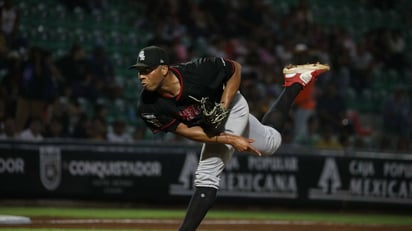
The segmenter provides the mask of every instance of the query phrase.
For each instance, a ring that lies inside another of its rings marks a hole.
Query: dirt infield
[[[291,221],[265,220],[245,220],[211,219],[206,219],[202,224],[198,230],[201,231],[230,231],[234,230],[241,231],[271,231],[275,230],[284,231],[412,231],[412,226],[399,226],[377,225],[357,225],[322,223],[317,222]],[[71,228],[94,229],[128,229],[151,230],[177,230],[180,220],[178,219],[89,219],[67,218],[39,217],[31,218],[31,224],[16,224],[10,225],[0,224],[0,228],[25,228],[29,229],[34,228]]]

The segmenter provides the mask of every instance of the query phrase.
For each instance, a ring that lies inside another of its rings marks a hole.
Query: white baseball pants
[[[264,155],[272,155],[279,147],[282,139],[280,133],[274,128],[264,125],[249,112],[248,104],[244,97],[238,92],[235,96],[231,105],[231,111],[225,127],[225,132],[250,138],[256,140],[252,144]],[[211,187],[219,189],[220,177],[225,165],[231,158],[235,150],[231,145],[227,145],[214,143],[204,143],[202,149],[199,164],[195,174],[195,180],[194,182],[196,187]]]

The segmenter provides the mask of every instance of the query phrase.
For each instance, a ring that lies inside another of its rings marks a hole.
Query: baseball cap
[[[169,64],[169,60],[167,52],[163,49],[157,46],[149,46],[140,50],[135,64],[129,67],[129,69],[134,68],[141,69],[139,68],[155,67],[159,65],[167,65]]]

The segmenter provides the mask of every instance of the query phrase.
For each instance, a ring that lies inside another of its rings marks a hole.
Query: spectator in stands
[[[336,132],[334,132],[333,128],[329,126],[323,127],[320,134],[320,139],[316,141],[315,146],[313,147],[320,149],[341,149],[343,148],[342,144],[341,144]]]
[[[316,110],[319,120],[319,124],[332,132],[336,134],[340,132],[342,127],[342,122],[346,115],[346,104],[344,99],[339,93],[337,87],[334,83],[328,83],[326,87],[322,93],[317,97],[317,105]]]
[[[1,96],[0,101],[0,134],[2,131],[2,124],[5,120],[7,117],[6,105],[5,101]]]
[[[350,78],[350,84],[352,88],[356,91],[357,95],[361,96],[365,89],[369,88],[369,87],[372,82],[372,76],[373,70],[375,63],[372,55],[364,41],[360,41],[357,45],[356,53],[352,57],[352,70]]]
[[[98,141],[102,141],[106,140],[107,134],[107,124],[105,119],[101,117],[94,117],[88,124],[86,128],[86,133],[87,137],[89,140]]]
[[[24,130],[18,134],[18,139],[26,141],[40,141],[44,139],[43,135],[43,131],[44,127],[43,119],[39,117],[31,117],[29,121],[29,125],[27,129]]]
[[[315,115],[311,115],[306,122],[307,122],[307,132],[303,135],[295,138],[295,142],[300,145],[303,145],[309,147],[314,147],[320,143],[321,137],[319,133],[319,123],[317,118]]]
[[[97,103],[96,105],[95,103],[94,110],[94,114],[95,116],[103,118],[107,118],[109,114],[108,110],[107,105],[106,105],[102,103]]]
[[[106,53],[106,50],[102,42],[98,42],[93,49],[92,54],[90,58],[91,72],[92,77],[91,81],[97,91],[98,96],[103,96],[107,97],[110,91],[114,86],[114,71],[113,64],[111,60]]]
[[[7,39],[5,33],[2,31],[0,31],[0,70],[3,69],[7,69],[7,65],[8,63],[7,61],[9,56],[10,50],[7,43]]]
[[[56,63],[53,58],[52,53],[52,52],[46,50],[44,53],[44,58],[45,66],[49,75],[47,82],[48,91],[46,95],[49,102],[50,103],[54,101],[61,93],[63,87],[65,83],[65,79]]]
[[[128,132],[127,129],[127,125],[125,121],[121,119],[116,119],[112,124],[112,129],[108,132],[107,136],[107,140],[110,142],[125,143],[129,143],[133,141],[132,137],[131,136]]]
[[[13,42],[13,40],[17,34],[19,25],[19,22],[20,18],[18,9],[15,7],[12,0],[4,0],[2,5],[0,7],[0,21],[1,31],[5,33],[9,47],[10,47]]]
[[[15,139],[17,136],[15,120],[13,117],[7,117],[9,118],[5,118],[5,120],[0,123],[0,140],[7,139]]]
[[[172,46],[171,44],[173,52],[175,55],[174,59],[178,61],[176,62],[185,62],[191,59],[188,57],[189,53],[188,49],[185,43],[184,42],[184,38],[182,35],[181,37],[177,37],[173,39]]]
[[[75,121],[73,126],[73,130],[71,134],[71,137],[79,139],[87,139],[88,137],[88,129],[91,125],[90,126],[91,121],[87,114],[83,112],[84,113],[79,113],[77,120],[78,121]]]
[[[295,99],[294,103],[293,114],[294,128],[293,126],[294,134],[294,140],[296,141],[308,136],[308,119],[314,115],[316,106],[315,86],[315,82],[311,82],[301,91]],[[312,57],[313,55],[309,48],[306,44],[300,43],[296,45],[293,53],[294,55],[292,59],[294,61],[291,63],[304,63],[306,59],[314,62],[319,61],[319,59]],[[313,59],[318,59],[314,61]]]
[[[10,114],[14,115],[15,111],[16,111],[15,106],[19,91],[19,84],[22,78],[22,57],[16,52],[11,52],[7,54],[7,57],[4,57],[4,64],[7,66],[1,71],[4,71],[4,76],[0,83],[0,96],[4,101],[6,105],[7,110]]]
[[[209,36],[210,32],[210,21],[209,17],[212,17],[208,14],[197,5],[198,4],[193,4],[193,5],[189,12],[190,12],[190,18],[188,17],[183,19],[183,23],[188,26],[188,32],[190,32],[190,35],[194,37],[194,39],[196,39]],[[188,12],[184,12],[183,16],[184,15],[187,15]],[[153,41],[152,43],[152,44],[156,44],[157,43],[153,43],[158,41]]]
[[[49,53],[38,47],[31,47],[29,54],[29,59],[23,64],[22,77],[19,86],[19,97],[17,102],[16,117],[17,128],[18,132],[25,128],[28,118],[32,117],[43,118],[46,107],[49,101],[55,97],[56,90],[56,86],[53,79],[51,67],[48,62],[47,58]]]
[[[71,48],[69,53],[57,61],[57,65],[61,71],[63,75],[67,85],[70,86],[70,90],[69,95],[74,98],[83,97],[93,101],[97,98],[98,94],[93,81],[92,68],[90,60],[83,46],[79,44],[73,44]]]
[[[294,120],[293,118],[294,124],[293,128],[294,132],[294,140],[298,140],[302,137],[306,137],[308,133],[308,126],[307,128],[309,118],[314,115],[316,106],[316,101],[314,93],[314,81],[306,86],[299,94],[296,98],[294,104],[293,112]]]
[[[297,5],[296,7],[291,9],[290,12],[293,12],[294,19],[297,26],[300,26],[308,28],[308,26],[312,24],[314,21],[313,13],[312,13],[309,2],[308,0],[299,0]]]
[[[330,59],[332,63],[334,68],[332,69],[333,73],[329,76],[324,76],[330,78],[324,78],[317,84],[322,86],[322,88],[327,88],[328,83],[332,82],[336,85],[339,86],[338,90],[340,94],[344,94],[347,90],[350,85],[350,81],[351,77],[350,72],[352,63],[351,61],[355,54],[355,49],[356,47],[354,42],[347,30],[339,28],[332,31],[329,36],[328,47],[328,52],[330,55]]]
[[[382,147],[381,148],[385,150],[410,150],[412,130],[412,112],[411,103],[408,94],[407,90],[402,86],[398,86],[393,92],[391,97],[384,102],[382,114],[383,130],[383,139],[381,143]]]
[[[129,15],[135,15],[133,19],[135,27],[149,31],[148,36],[131,39],[138,44],[160,44],[171,47],[175,37],[169,32],[173,31],[182,37],[176,49],[183,57],[204,56],[207,50],[225,55],[241,62],[245,67],[258,69],[256,83],[250,86],[251,97],[256,97],[255,92],[270,92],[276,96],[276,88],[281,85],[273,75],[278,76],[280,72],[273,66],[281,66],[292,63],[293,50],[297,38],[303,38],[307,45],[321,51],[327,51],[321,57],[333,60],[323,62],[332,63],[331,75],[327,74],[316,83],[322,92],[329,81],[334,81],[341,93],[345,93],[351,79],[351,85],[359,93],[372,87],[369,83],[370,74],[380,67],[399,69],[407,68],[407,53],[409,38],[407,31],[389,31],[385,24],[375,28],[374,18],[365,7],[379,8],[377,12],[384,16],[389,9],[396,10],[396,18],[406,24],[405,28],[411,25],[410,8],[401,2],[391,1],[364,1],[353,5],[365,11],[364,15],[371,15],[368,21],[361,19],[350,22],[346,21],[349,31],[330,24],[334,21],[320,17],[313,20],[318,14],[337,7],[332,4],[321,5],[305,0],[279,4],[269,1],[248,3],[221,0],[205,1],[178,1],[162,0],[161,3],[152,1],[122,1],[113,5],[115,12],[120,4],[123,11],[116,18],[123,26],[125,20],[130,21]],[[83,42],[72,49],[58,66],[62,73],[66,82],[59,93],[63,95],[74,102],[79,96],[93,102],[99,95],[95,85],[89,55],[82,46],[88,45],[92,35],[72,32],[65,36]],[[15,28],[7,31],[16,31],[20,23],[18,17],[13,19],[13,14],[8,15],[7,4],[18,13],[18,9],[11,0],[5,0],[1,7],[0,25],[6,25],[8,20],[15,26],[2,26],[3,40],[0,33],[0,74],[7,70],[1,84],[0,97],[6,101],[6,110],[8,115],[13,115],[16,111],[19,82],[22,78],[21,63],[25,53],[7,41],[3,28]],[[74,8],[79,7],[89,12],[107,6],[108,1],[59,0],[58,3],[64,3]],[[73,135],[74,125],[82,111],[74,104],[70,104],[70,119],[73,124],[69,125],[70,134]],[[34,43],[40,39],[38,31],[25,19],[23,27],[31,29],[23,31]],[[43,35],[53,34],[56,27],[50,26],[53,20],[44,20]],[[256,62],[254,59],[266,60],[271,55],[275,63],[268,68],[270,74],[262,74],[267,62]],[[256,102],[249,106],[258,116],[264,113],[266,109],[261,109]],[[27,17],[38,17],[32,9],[26,8]],[[264,82],[269,90],[262,91],[259,80]],[[103,13],[96,16],[106,19],[112,15]],[[250,47],[256,47],[257,52],[251,57]],[[37,3],[31,1],[23,4],[30,7]],[[364,72],[364,68],[369,61],[371,67]],[[272,81],[267,81],[263,75],[272,77]],[[268,98],[252,100],[253,101],[263,102]],[[221,37],[216,40],[209,40],[216,35]],[[357,52],[363,46],[366,53]],[[324,20],[332,27],[325,27]],[[59,54],[66,47],[59,47]],[[334,9],[338,13],[346,9]],[[398,58],[399,50],[404,57]],[[169,18],[173,18],[173,23],[168,23]],[[323,123],[319,123],[319,129],[323,128]],[[85,137],[79,132],[77,137]],[[355,44],[361,42],[359,49]],[[120,28],[111,28],[116,32]],[[3,17],[10,17],[3,21]],[[249,56],[253,59],[245,59]],[[135,14],[139,11],[144,13]],[[67,16],[73,12],[68,12]],[[370,28],[369,23],[373,24]]]
[[[53,103],[49,105],[47,114],[46,125],[50,125],[54,120],[59,121],[62,127],[61,132],[63,136],[68,136],[71,125],[71,120],[76,118],[76,114],[71,112],[71,105],[67,101],[65,98],[61,97],[59,99],[54,101]]]
[[[56,118],[52,118],[46,125],[45,128],[44,137],[49,139],[52,138],[62,138],[67,137],[67,134],[64,133],[64,127],[62,122],[59,118],[55,117]]]
[[[257,33],[264,25],[264,17],[268,7],[267,6],[265,1],[238,1],[238,13],[237,17],[233,17],[237,28],[236,29],[237,35],[244,36],[249,34],[247,33]]]
[[[147,130],[144,126],[136,126],[134,132],[132,134],[132,138],[134,142],[137,142],[145,139],[145,135]]]
[[[369,31],[364,35],[363,39],[365,39],[365,44],[367,44],[367,48],[371,53],[372,54],[375,61],[375,62],[381,66],[386,66],[387,64],[388,52],[388,47],[385,34],[386,29],[382,28],[377,28]]]
[[[393,69],[397,71],[399,75],[400,74],[403,75],[406,67],[407,66],[406,51],[406,43],[401,31],[399,30],[388,30],[386,36],[386,41],[388,49],[388,53],[387,64],[389,69]]]

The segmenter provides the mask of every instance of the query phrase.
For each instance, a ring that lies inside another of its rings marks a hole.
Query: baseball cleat
[[[295,83],[297,83],[303,86],[305,86],[319,75],[329,70],[331,70],[330,69],[329,65],[317,63],[315,64],[293,65],[289,65],[284,68],[283,71],[285,79],[284,87],[285,86],[286,87],[290,86]]]

